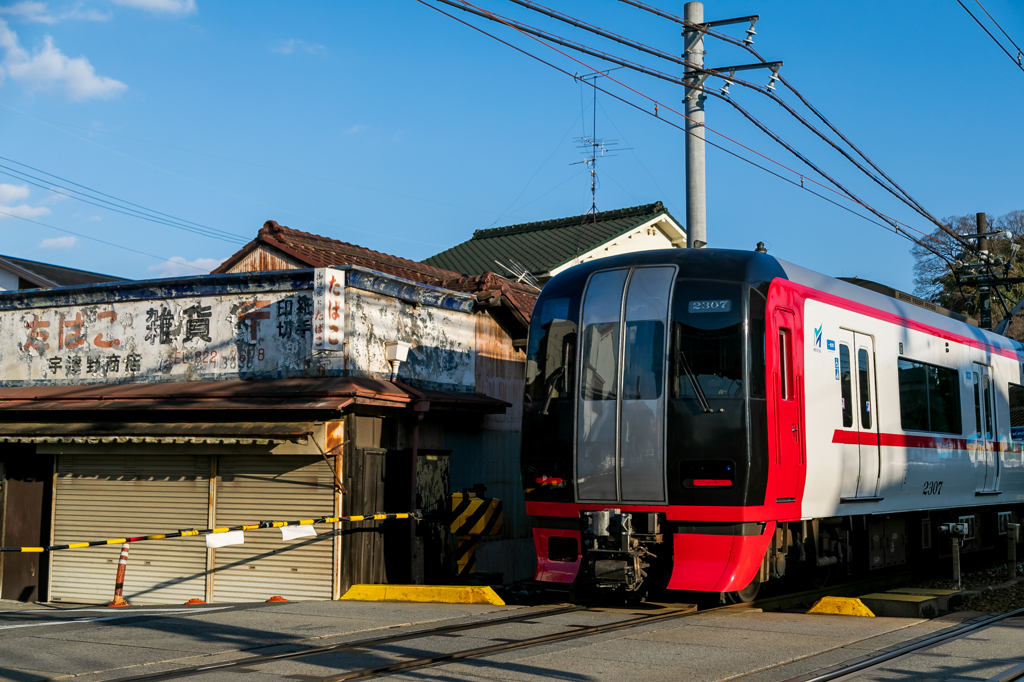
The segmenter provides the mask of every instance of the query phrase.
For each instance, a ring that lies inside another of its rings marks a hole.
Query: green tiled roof
[[[496,260],[506,263],[511,259],[535,274],[543,274],[632,230],[660,215],[670,215],[660,201],[653,204],[545,221],[475,231],[472,239],[426,259],[427,264],[468,275],[500,270]]]

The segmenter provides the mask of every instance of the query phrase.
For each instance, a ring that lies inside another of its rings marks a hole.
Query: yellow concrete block
[[[504,601],[489,586],[443,586],[421,585],[354,585],[340,598],[343,600],[448,603],[505,605]]]
[[[844,615],[853,616],[874,617],[874,613],[857,598],[831,597],[824,597],[816,602],[807,613],[812,614]]]

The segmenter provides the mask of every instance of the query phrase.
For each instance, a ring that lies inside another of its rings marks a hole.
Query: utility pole
[[[698,90],[687,88],[685,100],[686,130],[685,150],[686,158],[686,224],[688,248],[704,248],[707,243],[705,157],[705,95]],[[694,83],[698,80],[704,65],[704,34],[694,26],[704,24],[704,10],[702,2],[687,2],[684,7],[684,18],[688,23],[683,33],[684,41],[684,58],[694,66],[686,66],[686,74],[695,74]]]
[[[684,7],[684,59],[687,63],[684,74],[685,90],[684,106],[686,138],[685,142],[686,180],[686,215],[687,247],[692,248],[705,248],[708,242],[707,233],[705,156],[705,102],[707,98],[703,91],[704,83],[713,72],[705,67],[704,35],[710,28],[748,22],[750,26],[746,31],[747,37],[742,41],[748,45],[753,44],[754,26],[760,16],[756,15],[706,22],[704,18],[704,10],[702,2],[687,2]],[[773,90],[782,61],[720,67],[713,71],[727,82],[721,92],[725,96],[736,72],[757,69],[770,69],[772,73],[767,89]]]
[[[979,286],[980,328],[992,331],[991,299],[991,290],[986,277]],[[976,216],[977,246],[981,259],[987,262],[989,258],[987,232],[987,220],[986,213],[980,211]]]

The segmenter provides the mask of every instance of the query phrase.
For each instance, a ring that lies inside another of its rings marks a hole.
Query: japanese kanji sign
[[[344,271],[328,268],[317,268],[314,274],[312,327],[313,331],[313,350],[344,351],[344,324],[345,304]]]

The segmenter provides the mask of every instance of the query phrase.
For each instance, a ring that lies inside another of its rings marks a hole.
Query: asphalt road
[[[224,662],[239,663],[236,667],[178,678],[211,682],[247,680],[315,680],[365,668],[383,666],[633,618],[650,611],[598,609],[543,616],[534,614],[552,607],[533,608],[466,605],[324,602],[124,608],[21,606],[0,602],[0,680],[33,681],[74,677],[79,682],[133,678]],[[556,679],[571,682],[686,680],[780,682],[951,627],[970,613],[929,621],[737,611],[707,613],[417,669],[380,679],[510,682]],[[982,671],[1005,669],[1024,660],[1024,626],[1014,623],[947,648],[951,654],[938,663],[934,653],[890,671],[877,671],[862,679],[956,679],[985,680]],[[486,627],[406,639],[378,646],[333,651],[316,656],[259,662],[255,657],[310,647],[340,644],[529,614],[528,618]]]

